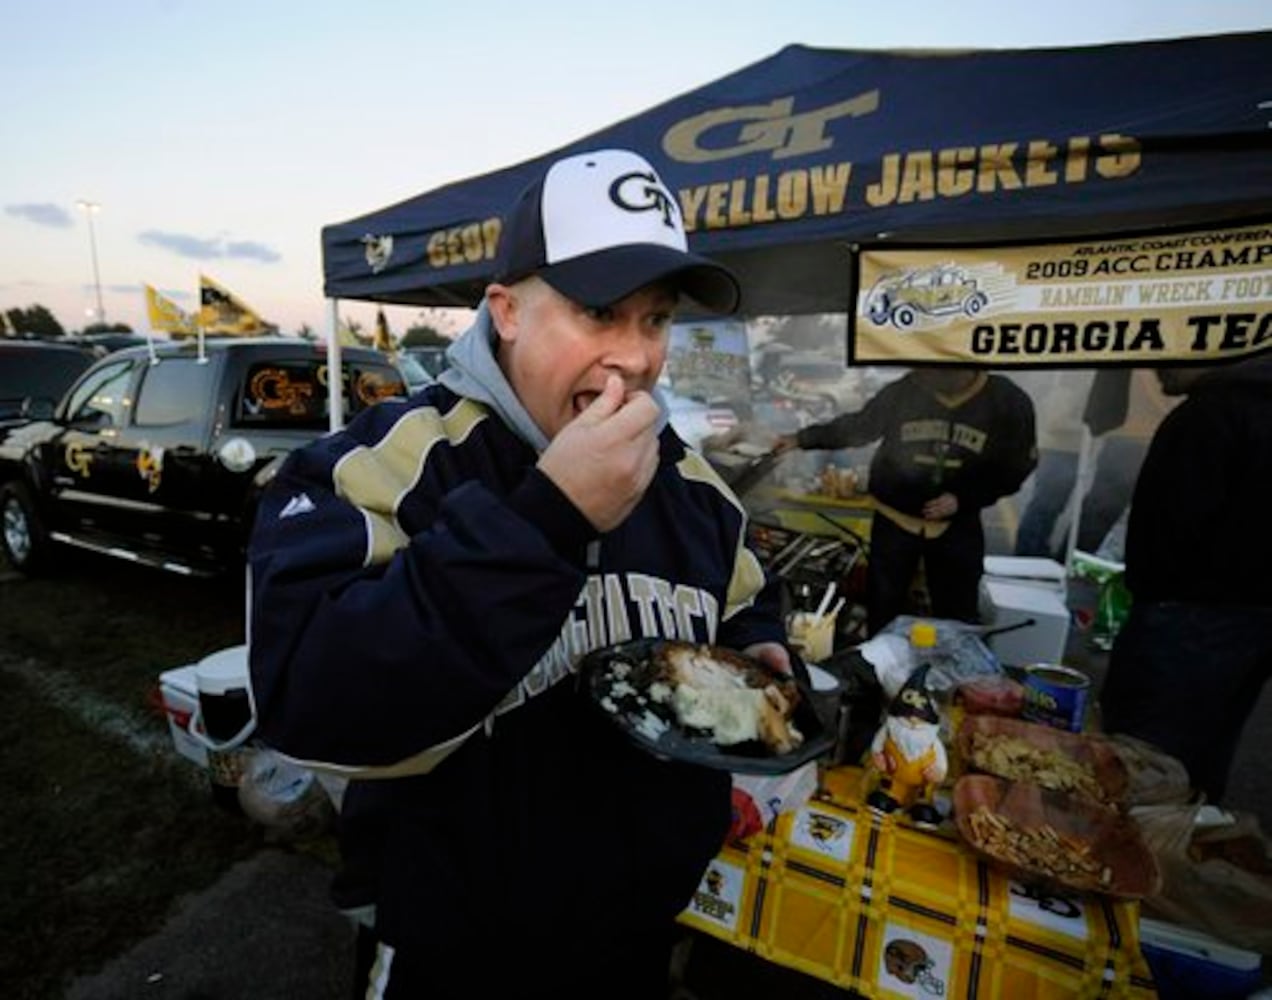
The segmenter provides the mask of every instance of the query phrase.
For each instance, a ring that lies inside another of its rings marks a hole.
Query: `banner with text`
[[[1036,246],[926,250],[867,250],[860,253],[858,295],[849,336],[849,357],[853,364],[972,362],[995,368],[1054,366],[1149,365],[1166,362],[1201,363],[1255,354],[1272,346],[1272,225],[1264,225]]]
[[[745,324],[738,320],[712,319],[689,323],[676,323],[671,328],[666,369],[673,392],[706,402],[727,401],[734,403],[748,403],[750,398],[749,348]]]

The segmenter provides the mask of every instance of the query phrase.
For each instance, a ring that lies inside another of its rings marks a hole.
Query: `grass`
[[[0,700],[0,785],[5,791],[0,836],[0,974],[6,999],[31,1000],[59,997],[72,977],[92,972],[160,926],[178,898],[208,886],[231,865],[262,847],[263,829],[214,807],[203,774],[172,750],[165,721],[153,702],[158,673],[243,641],[242,584],[186,580],[109,561],[76,558],[55,578],[27,580],[0,570],[0,670],[6,694]]]

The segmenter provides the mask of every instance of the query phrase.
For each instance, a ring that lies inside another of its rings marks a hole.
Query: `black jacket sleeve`
[[[864,446],[883,437],[888,424],[889,415],[894,406],[900,383],[891,383],[874,396],[858,411],[840,415],[827,422],[803,428],[797,434],[797,443],[802,450],[824,450]]]
[[[327,472],[311,453],[295,453],[262,502],[250,551],[251,581],[250,661],[261,736],[267,743],[296,758],[354,768],[424,771],[473,731],[551,646],[582,585],[583,570],[561,553],[583,547],[570,533],[584,531],[586,523],[555,487],[534,472],[511,499],[500,499],[478,482],[466,483],[443,498],[435,524],[402,542],[383,562],[372,559],[377,516],[337,495]],[[524,510],[540,510],[539,523],[530,523]],[[556,525],[553,541],[539,524]]]

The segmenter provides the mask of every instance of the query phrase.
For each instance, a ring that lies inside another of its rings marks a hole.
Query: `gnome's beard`
[[[925,722],[911,718],[892,716],[887,721],[888,735],[890,739],[907,760],[916,760],[931,748],[938,737],[938,724]]]

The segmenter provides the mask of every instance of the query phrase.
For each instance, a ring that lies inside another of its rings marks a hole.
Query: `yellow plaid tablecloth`
[[[862,772],[845,766],[824,772],[821,795],[796,811],[780,814],[770,828],[741,843],[727,845],[709,866],[681,923],[771,961],[871,997],[1154,998],[1155,990],[1138,942],[1139,904],[1091,896],[1055,897],[1038,894],[992,869],[960,842],[914,829],[896,817],[882,817],[860,806]]]

